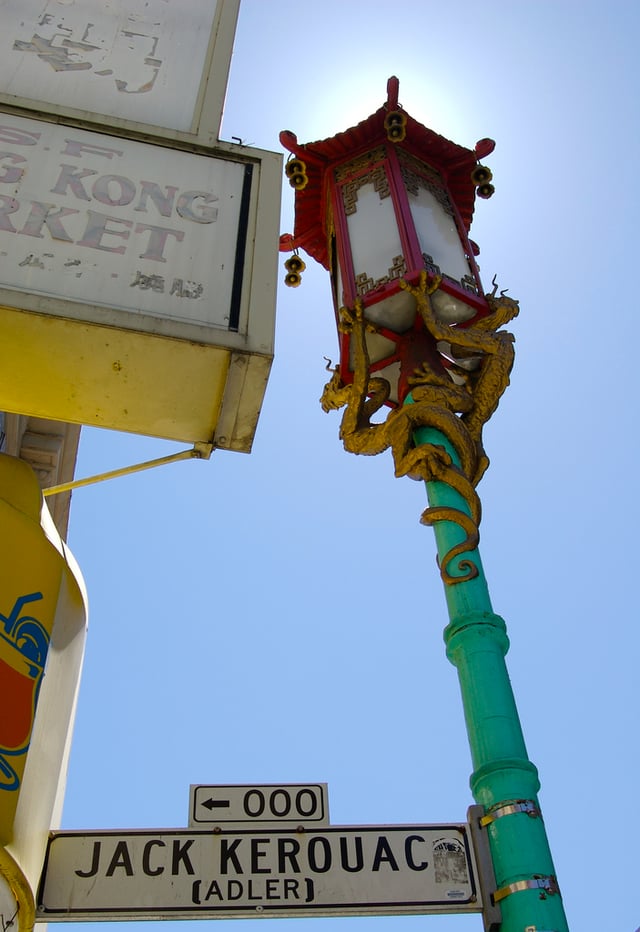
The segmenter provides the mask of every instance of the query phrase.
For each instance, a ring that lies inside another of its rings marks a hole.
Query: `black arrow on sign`
[[[212,797],[207,800],[202,802],[201,805],[205,807],[211,811],[215,808],[230,808],[230,800],[214,800]]]

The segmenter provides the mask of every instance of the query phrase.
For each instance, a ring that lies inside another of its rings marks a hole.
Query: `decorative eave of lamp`
[[[476,194],[485,198],[492,195],[491,171],[478,161],[494,150],[493,140],[481,139],[472,150],[457,145],[415,121],[398,105],[398,78],[388,80],[386,103],[365,121],[329,139],[300,145],[292,132],[281,132],[280,143],[294,155],[284,167],[295,192],[295,233],[281,237],[280,251],[295,251],[287,263],[287,284],[298,285],[304,265],[297,252],[301,248],[330,271],[335,311],[340,333],[340,373],[344,385],[352,382],[354,357],[352,334],[339,325],[341,309],[360,302],[367,320],[366,347],[371,372],[389,381],[388,405],[402,404],[411,387],[407,381],[418,362],[425,358],[443,375],[451,366],[453,352],[446,340],[435,341],[425,330],[413,296],[400,282],[415,285],[426,270],[428,281],[438,280],[439,288],[430,296],[436,316],[444,325],[464,325],[491,312],[483,292],[475,259],[479,249],[468,238]],[[455,359],[455,365],[472,370],[478,360],[468,353]]]

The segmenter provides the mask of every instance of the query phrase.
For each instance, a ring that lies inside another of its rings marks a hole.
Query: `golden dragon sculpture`
[[[402,280],[399,285],[413,296],[426,329],[437,343],[446,343],[451,355],[451,375],[437,372],[425,361],[409,379],[413,402],[391,410],[384,423],[372,423],[371,418],[389,399],[390,385],[386,379],[371,375],[366,340],[366,332],[376,332],[375,326],[365,318],[362,302],[357,300],[353,309],[341,308],[339,330],[351,333],[353,382],[344,384],[338,366],[323,391],[321,403],[325,411],[346,407],[340,426],[340,436],[347,451],[365,455],[375,455],[391,447],[397,477],[406,476],[427,481],[442,481],[458,492],[467,504],[468,514],[460,509],[443,506],[428,507],[421,516],[421,522],[454,521],[463,531],[466,538],[447,553],[439,568],[446,584],[455,584],[478,576],[478,568],[468,559],[458,561],[456,575],[449,571],[451,561],[477,548],[481,515],[480,501],[475,489],[489,463],[482,444],[482,428],[497,408],[501,396],[508,385],[514,359],[513,334],[498,329],[519,314],[518,302],[504,296],[486,295],[491,313],[463,328],[443,323],[436,316],[430,296],[440,286],[441,278],[429,279],[424,271],[415,287]],[[436,443],[414,444],[414,431],[421,427],[432,427],[441,432],[455,449],[459,462],[455,463],[445,447]]]

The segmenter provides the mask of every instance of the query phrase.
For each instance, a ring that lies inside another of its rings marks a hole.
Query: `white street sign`
[[[482,912],[481,896],[468,825],[332,827],[304,831],[278,829],[214,831],[178,830],[107,832],[58,832],[51,836],[38,900],[38,919],[42,921],[258,917],[404,914]]]
[[[325,826],[329,824],[327,783],[307,785],[303,784],[285,785],[191,785],[189,825],[195,827],[204,824],[248,828],[252,823],[263,829],[267,823],[274,826],[283,825]]]

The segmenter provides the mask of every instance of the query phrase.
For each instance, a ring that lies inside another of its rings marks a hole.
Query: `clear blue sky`
[[[400,78],[400,101],[413,117],[464,146],[492,136],[495,197],[478,203],[473,228],[486,288],[494,276],[521,303],[513,380],[485,434],[491,466],[479,488],[484,508],[481,549],[495,608],[507,621],[511,640],[508,662],[531,759],[540,769],[544,814],[571,930],[633,932],[640,926],[637,892],[638,784],[637,682],[639,622],[635,593],[638,510],[637,318],[638,4],[634,2],[465,0],[296,4],[279,0],[242,0],[222,135],[278,151],[278,131],[291,128],[303,142],[336,134],[371,114],[385,101],[388,76]],[[252,454],[214,453],[210,462],[186,462],[74,492],[69,540],[87,581],[92,616],[63,818],[66,829],[185,827],[190,783],[329,782],[331,821],[347,825],[459,821],[472,801],[467,781],[471,767],[455,671],[445,658],[442,636],[446,614],[431,530],[418,525],[425,495],[418,483],[394,479],[391,457],[360,458],[344,453],[338,438],[339,414],[324,415],[318,402],[326,378],[324,356],[337,357],[328,276],[309,262],[300,289],[279,288],[276,358]],[[270,921],[267,932],[376,929],[386,932],[481,930],[480,916]],[[172,444],[85,429],[77,468],[79,477],[165,454]],[[292,230],[292,190],[283,191],[282,232]]]

